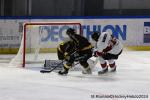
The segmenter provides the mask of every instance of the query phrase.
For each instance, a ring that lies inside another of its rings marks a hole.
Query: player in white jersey
[[[98,74],[102,74],[106,72],[108,72],[108,66],[110,67],[110,71],[112,72],[116,71],[116,67],[115,60],[119,58],[117,57],[122,53],[123,47],[122,43],[111,34],[108,32],[104,32],[100,34],[97,32],[93,32],[92,37],[92,38],[96,43],[94,54],[95,57],[99,57],[100,62],[102,69],[102,70],[98,72]],[[108,65],[107,63],[108,61]]]

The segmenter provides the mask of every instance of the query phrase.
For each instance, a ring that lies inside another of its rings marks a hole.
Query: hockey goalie
[[[87,39],[80,35],[76,34],[76,33],[75,29],[69,28],[66,32],[67,36],[68,35],[70,39],[71,40],[60,44],[57,50],[58,56],[59,59],[61,60],[65,60],[66,62],[63,66],[63,70],[60,70],[57,74],[64,75],[68,74],[69,69],[70,69],[75,61],[78,61],[83,68],[83,69],[82,73],[85,74],[91,74],[92,72],[90,67],[87,61],[92,55],[92,46],[91,44]]]

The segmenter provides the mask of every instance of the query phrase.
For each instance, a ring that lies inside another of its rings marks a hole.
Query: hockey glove
[[[72,55],[76,58],[80,57],[79,56],[79,54],[77,52]]]
[[[104,52],[95,51],[93,56],[96,57],[101,56],[105,54]]]
[[[64,59],[68,61],[70,58],[69,54],[66,52],[64,54]]]

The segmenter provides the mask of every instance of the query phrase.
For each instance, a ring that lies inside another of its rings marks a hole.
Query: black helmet
[[[71,28],[67,29],[66,33],[67,35],[74,34],[75,34],[75,29]]]
[[[91,38],[97,42],[100,35],[100,33],[98,32],[93,32],[93,35],[92,33]]]

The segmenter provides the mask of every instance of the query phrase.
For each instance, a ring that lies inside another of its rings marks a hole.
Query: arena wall
[[[20,45],[23,32],[23,25],[24,23],[35,22],[72,22],[81,23],[82,27],[83,35],[90,40],[91,40],[91,37],[92,31],[97,31],[101,32],[106,31],[112,32],[112,34],[119,39],[123,43],[125,47],[136,50],[150,50],[150,17],[137,17],[133,16],[131,17],[86,17],[87,18],[81,17],[64,17],[54,18],[48,17],[44,18],[40,17],[40,18],[33,17],[29,19],[23,18],[22,17],[20,18],[14,17],[16,18],[0,18],[0,53],[16,53]],[[59,42],[60,39],[57,40],[59,41],[53,41],[50,36],[48,40],[48,41],[53,42]],[[58,31],[58,35],[62,33]],[[56,46],[56,44],[55,43],[54,48],[52,48],[53,50]],[[57,38],[62,38],[58,36]]]

